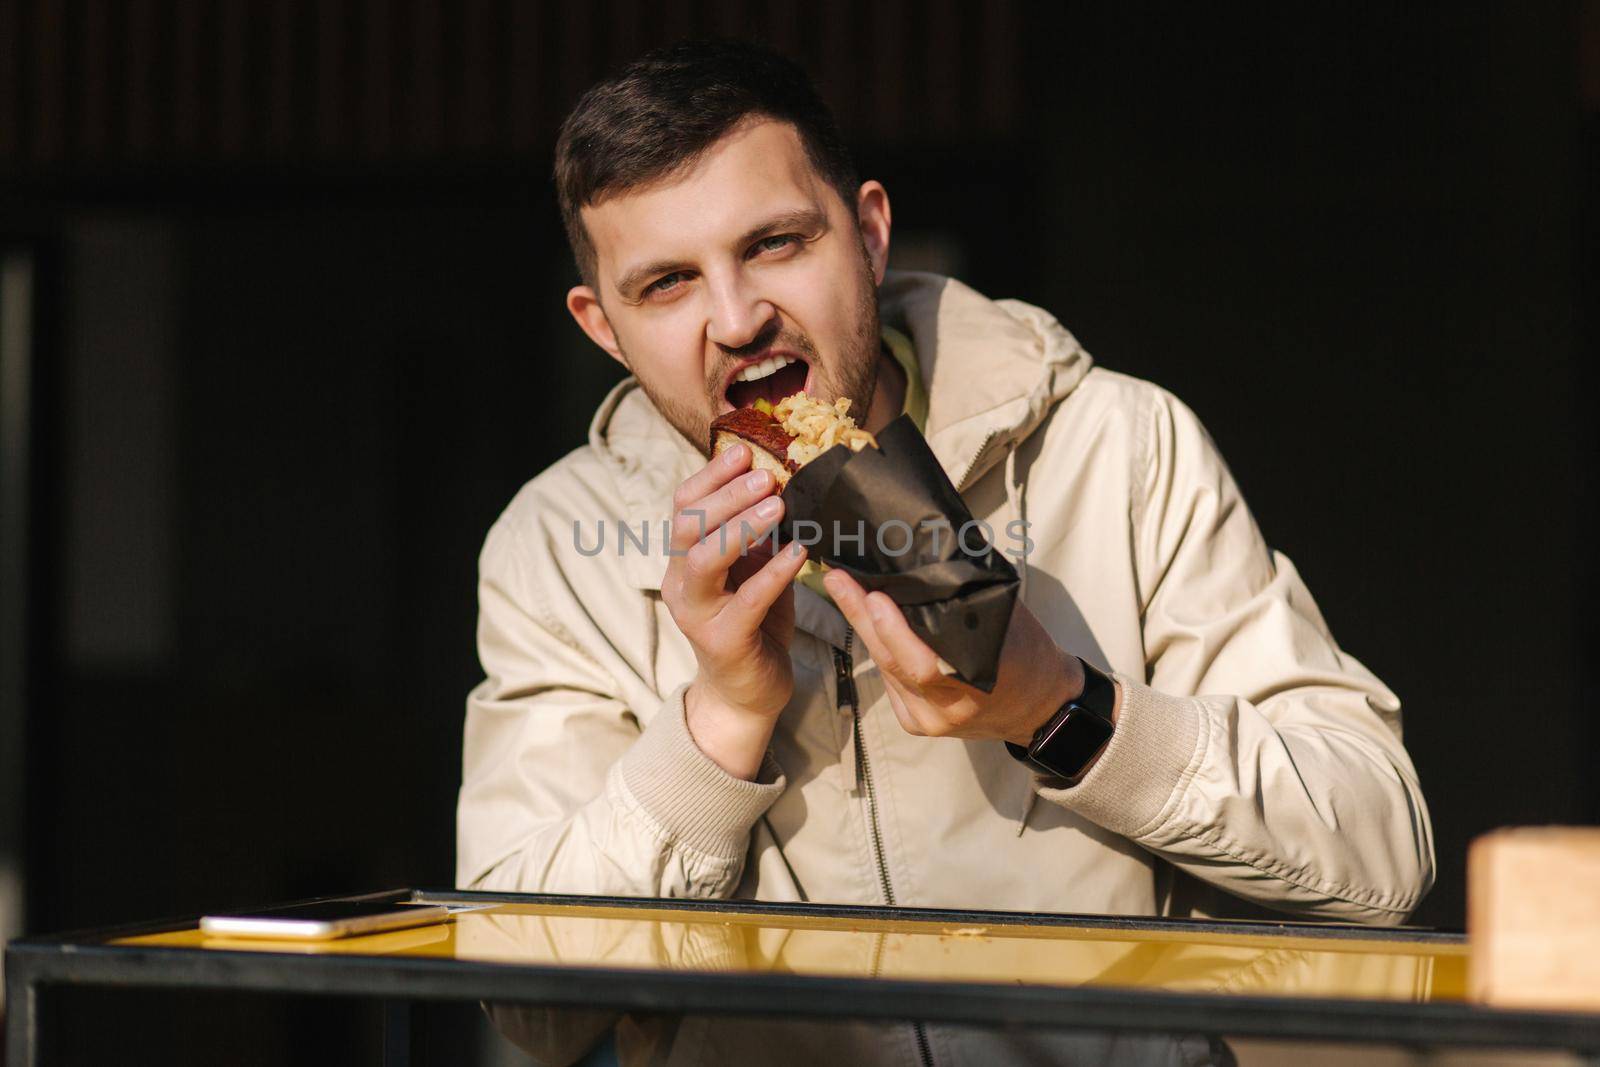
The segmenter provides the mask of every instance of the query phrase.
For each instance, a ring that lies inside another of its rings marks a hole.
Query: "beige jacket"
[[[911,737],[897,726],[877,670],[830,602],[796,586],[795,688],[758,781],[735,780],[700,752],[685,730],[681,698],[695,659],[659,597],[671,490],[704,461],[628,379],[610,394],[595,417],[588,442],[527,484],[490,531],[481,557],[479,651],[487,678],[469,695],[458,822],[458,884],[489,889],[626,895],[720,897],[1125,914],[1234,913],[1233,898],[1308,917],[1382,924],[1401,923],[1432,882],[1433,846],[1427,810],[1401,736],[1398,698],[1334,641],[1291,561],[1267,548],[1224,462],[1192,412],[1156,386],[1101,369],[1051,315],[1018,301],[991,301],[949,278],[891,273],[882,290],[882,320],[911,336],[929,392],[928,441],[975,516],[989,522],[1000,548],[1016,555],[1013,519],[1027,523],[1022,598],[1064,648],[1115,674],[1123,705],[1111,745],[1080,786],[1032,775],[997,743]],[[847,671],[858,702],[840,701],[839,670]]]

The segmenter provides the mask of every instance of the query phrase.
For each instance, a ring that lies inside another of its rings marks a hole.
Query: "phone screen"
[[[401,912],[416,906],[403,901],[392,900],[364,901],[332,900],[245,912],[227,913],[226,918],[286,921],[335,922]]]

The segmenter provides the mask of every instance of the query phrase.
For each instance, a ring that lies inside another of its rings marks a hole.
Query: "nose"
[[[759,296],[740,274],[736,272],[728,276],[714,281],[707,279],[711,301],[706,333],[711,341],[726,349],[738,349],[747,346],[759,336],[764,328],[774,317],[775,309],[770,302]]]

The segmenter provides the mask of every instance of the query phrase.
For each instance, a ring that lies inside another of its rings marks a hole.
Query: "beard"
[[[858,273],[851,326],[834,360],[823,361],[813,340],[802,332],[775,320],[749,344],[736,349],[722,348],[723,356],[706,377],[704,402],[696,404],[668,395],[634,369],[642,390],[665,419],[704,455],[710,455],[710,427],[723,397],[719,389],[730,365],[772,349],[788,349],[799,353],[810,368],[809,395],[828,402],[842,397],[850,399],[850,414],[863,424],[877,383],[879,356],[882,349],[877,288],[870,264],[863,253],[862,270]],[[630,358],[626,365],[636,368]]]

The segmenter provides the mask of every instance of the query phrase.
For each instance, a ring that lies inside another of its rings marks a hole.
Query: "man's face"
[[[822,400],[850,397],[852,414],[864,419],[874,387],[879,346],[877,299],[883,256],[873,254],[878,226],[886,254],[889,211],[877,182],[863,186],[863,206],[847,205],[810,164],[797,132],[786,123],[757,119],[736,128],[685,172],[656,185],[624,192],[583,210],[584,219],[597,256],[595,287],[579,286],[568,295],[568,306],[589,335],[633,372],[657,408],[686,438],[705,451],[712,418],[763,397],[773,402],[801,389]]]

